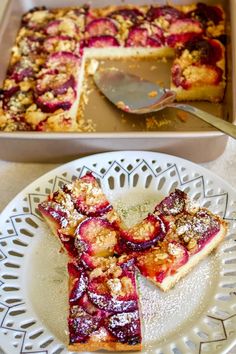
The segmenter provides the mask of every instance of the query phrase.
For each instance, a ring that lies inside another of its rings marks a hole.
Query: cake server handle
[[[172,107],[178,109],[188,112],[196,116],[206,122],[215,127],[219,130],[230,136],[235,139],[236,139],[236,126],[233,124],[215,116],[199,109],[190,105],[186,104],[178,103],[172,103],[167,105],[168,107]]]

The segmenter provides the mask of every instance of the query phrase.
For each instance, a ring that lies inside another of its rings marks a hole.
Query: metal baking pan
[[[63,162],[84,155],[105,151],[142,149],[163,152],[183,157],[196,162],[205,162],[215,159],[224,151],[228,137],[193,116],[188,116],[187,120],[183,120],[174,109],[168,109],[154,114],[141,117],[122,113],[110,104],[96,89],[91,78],[88,81],[88,102],[85,107],[84,114],[85,121],[90,120],[95,127],[96,132],[54,133],[30,132],[0,132],[0,159],[12,161],[47,162]],[[20,23],[21,15],[32,7],[46,5],[50,7],[73,6],[83,5],[85,1],[75,0],[66,1],[44,0],[0,0],[0,48],[1,54],[0,81],[4,79],[10,55],[10,51],[15,39]],[[236,90],[236,74],[235,70],[236,56],[236,24],[233,20],[236,16],[236,0],[226,1],[203,1],[208,4],[220,3],[224,6],[227,16],[227,87],[224,101],[220,104],[213,104],[205,102],[192,103],[194,105],[231,122],[235,122],[236,103],[232,99]],[[131,59],[125,61],[119,60],[102,60],[100,65],[123,68],[148,79],[169,84],[170,62],[158,61],[154,59],[137,60]],[[136,4],[165,4],[167,1],[113,1],[112,4],[132,3]],[[111,5],[110,1],[95,0],[97,7]],[[172,1],[177,4],[185,4],[195,2],[191,1]],[[95,2],[91,1],[90,6],[94,6]]]

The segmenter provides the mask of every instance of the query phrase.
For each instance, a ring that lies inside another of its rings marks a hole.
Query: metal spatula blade
[[[127,112],[141,114],[143,113],[139,110],[145,109],[149,109],[158,103],[163,104],[163,102],[173,102],[175,98],[175,93],[164,89],[158,85],[149,81],[145,80],[140,77],[122,72],[115,68],[109,68],[101,71],[97,71],[94,76],[94,80],[100,91],[114,104],[119,108]]]
[[[127,112],[142,115],[140,114],[155,112],[163,109],[167,107],[171,107],[185,111],[186,111],[192,114],[230,136],[236,139],[236,126],[224,120],[190,105],[183,103],[176,103],[174,102],[176,95],[173,91],[160,87],[158,84],[150,82],[139,77],[128,73],[123,72],[115,68],[109,68],[96,71],[94,77],[94,81],[101,92],[115,105],[120,109]]]

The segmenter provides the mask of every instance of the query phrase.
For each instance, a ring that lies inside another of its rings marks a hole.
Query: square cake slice
[[[157,242],[156,245],[142,253],[136,253],[135,257],[137,266],[142,274],[153,282],[164,291],[168,290],[172,287],[184,276],[190,272],[192,268],[208,255],[215,249],[224,238],[227,231],[227,223],[218,216],[211,213],[208,209],[195,206],[184,192],[177,190],[167,197],[159,204],[155,208],[154,214],[164,219],[167,226],[165,236],[162,241]]]
[[[141,328],[139,308],[134,265],[132,261],[127,262],[121,261],[115,257],[103,258],[86,256],[82,259],[78,260],[73,260],[68,264],[69,282],[69,315],[68,319],[69,335],[69,350],[74,351],[94,351],[103,349],[111,351],[134,351],[141,350]]]
[[[64,248],[70,256],[74,257],[78,256],[81,252],[86,251],[101,256],[109,255],[113,254],[116,243],[116,228],[113,224],[119,225],[120,219],[105,195],[96,179],[90,172],[82,177],[76,179],[71,183],[65,184],[62,188],[48,196],[47,200],[43,202],[38,206],[39,210],[53,232],[60,240]]]

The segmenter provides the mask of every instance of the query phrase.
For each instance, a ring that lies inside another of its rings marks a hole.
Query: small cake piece
[[[177,96],[176,98],[178,101],[185,100],[207,100],[213,102],[219,102],[223,99],[225,86],[225,49],[221,42],[215,39],[201,38],[196,36],[183,44],[177,47],[176,56],[171,71],[172,75],[171,90],[175,91]]]
[[[134,267],[132,262],[123,262],[114,257],[106,258],[90,257],[86,264],[73,260],[68,264],[69,280],[69,313],[68,322],[70,343],[69,350],[74,351],[94,351],[102,349],[113,351],[131,351],[141,350],[141,330],[140,317]]]
[[[179,189],[172,193],[156,206],[154,214],[160,216],[165,219],[169,226],[168,230],[164,239],[151,249],[141,254],[136,253],[136,264],[142,274],[152,281],[163,290],[166,291],[172,287],[197,264],[215,249],[225,236],[227,231],[227,223],[218,216],[213,214],[207,209],[194,206],[186,194]]]
[[[116,229],[113,225],[114,222],[119,225],[120,220],[95,178],[90,172],[79,179],[75,179],[72,183],[66,184],[56,192],[48,196],[48,200],[43,202],[38,206],[39,210],[49,225],[54,234],[59,238],[69,255],[75,257],[81,253],[81,249],[89,249],[93,252],[101,254],[110,254],[115,246],[116,242]],[[101,240],[105,241],[107,238],[107,245],[100,242]],[[97,241],[95,238],[98,233]]]

